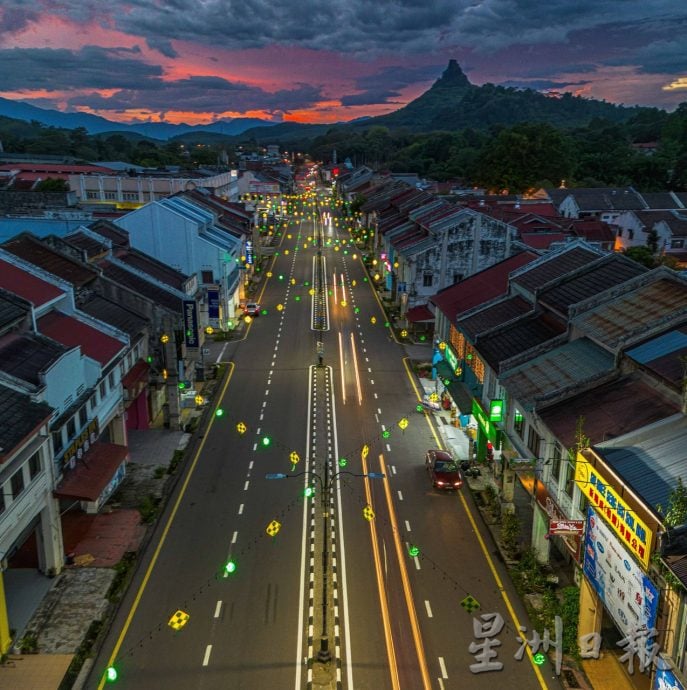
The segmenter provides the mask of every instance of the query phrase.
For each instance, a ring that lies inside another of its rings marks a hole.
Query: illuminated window
[[[513,427],[515,431],[522,439],[524,430],[524,416],[517,408],[514,412],[514,420]]]

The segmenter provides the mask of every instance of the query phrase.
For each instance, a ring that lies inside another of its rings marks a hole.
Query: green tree
[[[70,189],[68,181],[60,178],[53,178],[49,177],[36,184],[35,191],[46,192],[66,192]]]
[[[626,249],[624,253],[627,257],[649,268],[652,268],[656,266],[656,261],[653,253],[649,247],[645,246],[634,246]]]
[[[687,488],[684,484],[681,477],[678,477],[677,485],[671,492],[669,496],[667,509],[665,511],[663,523],[668,527],[675,527],[687,523]],[[661,505],[657,506],[659,512],[663,513],[663,509]]]

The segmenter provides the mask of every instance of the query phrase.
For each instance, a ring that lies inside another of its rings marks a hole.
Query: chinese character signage
[[[251,266],[254,262],[253,247],[253,242],[249,240],[245,244],[245,248],[246,264]]]
[[[625,542],[617,538],[593,508],[588,509],[583,572],[599,595],[609,613],[621,631],[626,634],[644,625],[648,630],[655,625],[659,598],[658,591],[652,582],[630,556],[626,549],[620,544]]]
[[[620,538],[626,548],[648,569],[650,550],[653,533],[629,506],[609,484],[601,474],[582,456],[578,454],[575,472],[575,481],[588,501],[606,521]]]
[[[185,343],[187,347],[197,348],[199,344],[197,306],[195,300],[183,300],[183,311],[185,335]]]

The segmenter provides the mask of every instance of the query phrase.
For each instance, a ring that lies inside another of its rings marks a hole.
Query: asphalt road
[[[177,487],[102,650],[88,687],[102,687],[101,671],[112,658],[119,674],[118,687],[145,690],[178,688],[256,690],[320,687],[379,690],[435,688],[560,688],[549,663],[537,667],[528,656],[513,658],[520,646],[516,628],[529,624],[467,490],[457,494],[439,494],[431,488],[423,465],[424,451],[439,444],[431,419],[414,412],[418,394],[401,345],[392,340],[375,293],[368,282],[359,257],[342,242],[347,237],[334,226],[322,225],[324,245],[319,254],[313,239],[313,221],[301,219],[289,225],[258,301],[268,312],[248,325],[246,338],[226,349],[233,366],[219,404],[224,414],[213,419]],[[483,643],[487,628],[473,627],[479,614],[500,614],[504,627],[488,636],[501,642],[492,648],[504,669],[473,673],[469,666],[478,662],[469,645]],[[329,642],[330,663],[318,662],[323,630]],[[177,610],[189,616],[177,632],[168,623]],[[460,603],[471,595],[481,607],[469,613]],[[227,575],[224,565],[231,559],[236,571]],[[369,478],[369,473],[385,473],[386,479]],[[303,495],[311,484],[316,496]],[[289,475],[278,481],[265,475]]]

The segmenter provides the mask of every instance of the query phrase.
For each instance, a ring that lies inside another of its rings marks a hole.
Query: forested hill
[[[548,96],[532,90],[489,85],[478,86],[471,84],[456,61],[450,60],[448,67],[429,90],[402,108],[386,115],[370,118],[357,126],[364,127],[379,125],[394,129],[402,127],[414,132],[447,131],[456,131],[468,128],[483,130],[493,125],[511,126],[523,122],[545,122],[560,128],[585,126],[596,118],[618,123],[626,121],[645,108],[617,106],[606,102],[586,99],[566,94],[560,97]]]

